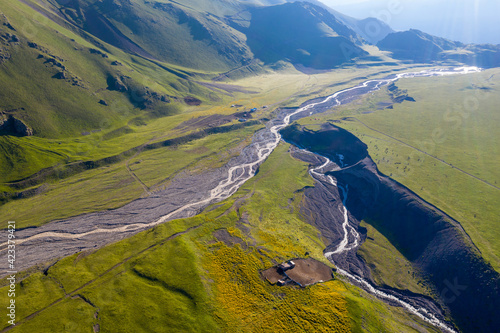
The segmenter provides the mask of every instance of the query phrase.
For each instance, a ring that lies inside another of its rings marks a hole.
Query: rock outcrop
[[[0,111],[0,135],[4,135],[27,136],[33,136],[33,130],[26,124],[22,120],[18,119],[11,115],[8,115]]]

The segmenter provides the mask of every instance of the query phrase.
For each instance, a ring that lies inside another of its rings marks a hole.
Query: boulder
[[[53,78],[60,79],[67,79],[67,74],[66,76],[65,72],[61,71],[62,72],[59,72],[53,76]]]
[[[117,91],[124,92],[128,91],[128,87],[123,83],[122,79],[123,78],[110,76],[107,81],[108,81],[108,89]]]
[[[4,24],[3,22],[3,25],[10,29],[14,31],[16,31],[16,30],[9,22],[5,22]]]
[[[30,48],[39,49],[38,44],[33,42],[29,42],[27,43]]]

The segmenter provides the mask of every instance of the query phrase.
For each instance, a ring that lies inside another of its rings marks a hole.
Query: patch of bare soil
[[[283,280],[293,282],[303,287],[322,282],[328,281],[333,279],[333,272],[332,268],[317,260],[312,258],[308,258],[304,259],[294,259],[292,260],[295,265],[293,268],[283,271],[278,265],[261,272],[262,276],[272,284],[278,283],[279,280]]]
[[[284,275],[279,273],[278,270],[277,266],[275,266],[261,272],[261,274],[268,282],[272,284],[276,284],[277,282],[285,277]]]
[[[220,241],[224,242],[227,246],[232,246],[236,244],[240,244],[243,249],[247,249],[247,245],[241,238],[233,236],[225,229],[220,229],[213,232],[214,237],[215,237]]]
[[[290,279],[302,286],[306,286],[314,284],[320,282],[324,282],[333,279],[333,275],[332,268],[321,262],[311,258],[301,259],[294,260],[295,267],[285,272]]]

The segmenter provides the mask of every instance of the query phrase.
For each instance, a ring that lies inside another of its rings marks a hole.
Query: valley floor
[[[233,331],[280,330],[284,327],[310,331],[434,331],[432,327],[398,308],[390,307],[359,289],[335,280],[304,289],[280,289],[259,278],[259,271],[288,259],[306,255],[327,263],[322,251],[329,245],[316,228],[304,222],[301,210],[303,189],[313,185],[306,163],[293,159],[288,152],[289,145],[281,143],[259,170],[258,174],[242,186],[233,196],[207,209],[200,215],[163,224],[120,241],[126,234],[111,239],[106,234],[79,240],[98,247],[72,255],[73,249],[65,250],[53,242],[52,256],[71,255],[52,263],[33,267],[22,274],[18,302],[30,306],[18,310],[19,325],[10,329],[27,332],[45,322],[46,331],[70,330],[74,332],[87,330],[118,331],[132,327],[161,331],[167,326],[179,331]],[[78,142],[84,147],[100,140],[102,157],[121,141],[131,148],[137,146],[139,136],[145,143],[122,160],[87,171],[80,171],[59,181],[52,181],[39,193],[29,198],[10,201],[0,207],[7,220],[17,220],[21,227],[36,226],[78,214],[120,207],[134,199],[131,207],[139,212],[141,202],[175,202],[176,198],[161,198],[161,191],[182,179],[194,180],[224,165],[250,143],[250,136],[265,125],[277,105],[297,105],[306,100],[351,86],[371,76],[385,76],[392,70],[398,72],[407,68],[387,68],[382,71],[373,69],[360,71],[353,69],[309,76],[293,73],[241,80],[236,83],[257,94],[235,93],[227,105],[196,109],[182,115],[165,118],[107,141],[95,134]],[[397,134],[390,131],[403,127],[395,120],[402,114],[401,123],[429,122],[418,110],[400,110],[411,106],[410,101],[394,106],[393,110],[381,110],[368,114],[364,112],[386,98],[387,90],[382,90],[374,95],[323,115],[316,114],[298,122],[315,130],[315,124],[330,121],[351,131],[367,144],[371,155],[380,169],[459,221],[486,258],[494,267],[498,267],[495,232],[486,233],[493,222],[497,175],[487,162],[467,168],[479,141],[462,142],[463,151],[442,157],[443,152],[453,150],[453,140],[445,141],[431,151],[408,152],[402,142],[412,145],[412,136],[433,135],[418,133],[420,126],[413,126],[415,133],[406,128]],[[395,249],[387,236],[381,236],[369,226],[369,237],[360,252],[372,269],[375,281],[418,292],[427,292],[429,285],[396,249],[395,261],[387,262],[380,247]],[[243,109],[260,108],[252,117],[255,121],[240,122],[236,118],[217,128],[234,126],[226,132],[214,132],[199,138],[177,142],[176,138],[194,133],[197,127],[185,127],[196,118],[214,114],[229,115],[235,111],[230,105],[244,105]],[[493,186],[483,187],[474,207],[486,207],[480,214],[469,205],[457,208],[463,202],[469,200],[474,192],[460,191],[450,197],[439,187],[449,183],[424,176],[436,173],[427,154],[437,156],[449,164],[439,170],[441,177],[450,178],[463,189],[472,189],[458,173],[462,169]],[[426,110],[419,102],[433,95],[417,83],[397,82]],[[401,267],[408,266],[408,278],[396,280],[392,275],[395,262]],[[132,318],[131,314],[139,310],[138,303],[148,308],[153,319]],[[495,147],[486,142],[477,153],[483,159],[483,153],[493,154]],[[160,217],[153,209],[144,214],[143,223],[154,221]],[[472,224],[467,219],[474,214],[483,217],[483,222]],[[231,237],[219,240],[217,230],[226,230]],[[484,110],[491,110],[494,100],[484,99]],[[496,122],[484,122],[477,116],[483,131]],[[90,223],[101,215],[81,215]],[[444,78],[435,79],[423,78],[439,86]],[[170,306],[162,307],[152,300],[158,299]],[[391,119],[390,128],[383,128],[384,120]],[[70,232],[84,231],[85,225],[79,222],[79,229]],[[164,145],[165,140],[174,140],[174,146]],[[348,117],[355,117],[364,123],[349,121]],[[186,195],[197,195],[186,186]],[[468,83],[465,78],[461,83],[466,90]],[[195,206],[188,216],[198,213]],[[129,228],[131,235],[140,229]],[[385,113],[398,112],[396,116]]]

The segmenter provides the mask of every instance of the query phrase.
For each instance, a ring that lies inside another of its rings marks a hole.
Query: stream
[[[453,333],[457,332],[444,321],[440,319],[430,310],[421,305],[420,306],[413,302],[408,301],[409,297],[404,295],[398,295],[396,291],[389,293],[378,288],[368,281],[357,275],[349,272],[339,267],[332,257],[334,255],[339,255],[350,251],[355,252],[361,244],[361,239],[359,234],[355,228],[350,224],[346,202],[348,198],[348,185],[344,187],[337,184],[336,180],[329,175],[324,174],[329,171],[337,171],[342,169],[336,164],[326,157],[315,154],[303,149],[301,153],[316,155],[316,158],[321,158],[326,160],[321,166],[311,168],[309,173],[318,183],[323,185],[328,192],[335,196],[329,188],[325,184],[337,187],[342,193],[342,203],[339,207],[342,213],[344,219],[342,224],[343,236],[340,242],[333,251],[324,252],[324,256],[337,266],[337,273],[346,277],[353,283],[379,298],[401,306],[411,313],[417,316],[421,319],[439,328],[444,332]]]

